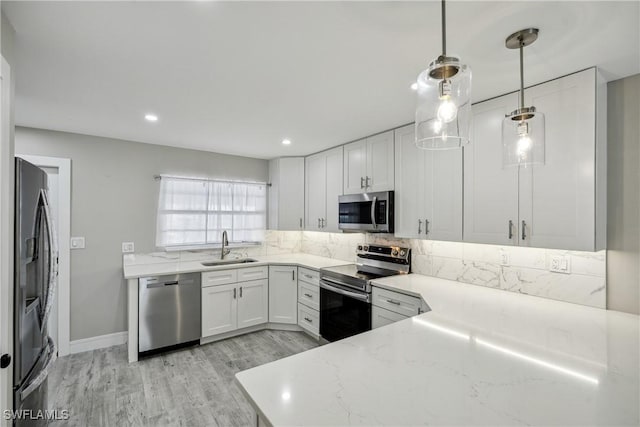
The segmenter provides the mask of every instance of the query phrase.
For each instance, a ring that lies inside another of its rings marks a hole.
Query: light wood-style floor
[[[301,332],[292,332],[265,330],[218,342],[154,356],[128,365],[126,345],[67,356],[59,359],[49,377],[49,406],[53,409],[69,409],[70,420],[57,422],[52,425],[95,426],[250,426],[253,411],[233,378],[235,373],[298,353],[318,346],[317,342]]]

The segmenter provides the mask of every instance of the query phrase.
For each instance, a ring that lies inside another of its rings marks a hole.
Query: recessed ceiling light
[[[157,122],[158,120],[158,116],[154,114],[149,113],[145,115],[145,120],[152,122]]]
[[[410,88],[415,91],[416,89],[417,91],[418,85],[418,84],[419,83],[415,82],[411,84]]]
[[[282,142],[283,145],[289,145],[291,144],[291,140],[289,139],[283,139]]]

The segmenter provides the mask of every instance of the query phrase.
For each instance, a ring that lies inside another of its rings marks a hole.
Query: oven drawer
[[[237,276],[238,282],[242,282],[249,281],[267,279],[268,277],[268,266],[260,266],[258,267],[254,267],[242,268],[238,269]]]
[[[299,303],[298,306],[298,325],[315,335],[319,335],[319,312]]]
[[[319,286],[320,277],[319,272],[310,269],[299,267],[298,280],[308,283],[312,285]]]
[[[408,317],[416,315],[420,313],[421,305],[421,299],[416,297],[410,296],[404,294],[386,290],[381,288],[373,287],[372,293],[374,305]]]
[[[202,287],[221,285],[229,284],[237,282],[237,270],[220,270],[205,272],[202,273]]]
[[[319,310],[320,297],[319,294],[319,286],[315,285],[311,285],[305,282],[299,281],[298,284],[298,301],[303,304],[315,310]],[[301,277],[301,275],[298,276]]]

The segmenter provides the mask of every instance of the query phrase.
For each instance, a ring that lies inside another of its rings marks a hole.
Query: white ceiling
[[[412,121],[415,99],[409,86],[428,62],[440,53],[440,2],[2,2],[2,7],[17,31],[16,123],[22,125],[262,158],[307,154]],[[640,72],[640,2],[457,1],[448,3],[448,51],[460,55],[473,69],[473,98],[475,102],[518,88],[518,53],[504,48],[504,37],[517,30],[533,26],[541,29],[539,40],[525,51],[525,80],[528,85],[596,65],[612,80]],[[159,121],[153,125],[142,118],[147,111],[159,115]],[[288,147],[279,143],[285,136],[294,142]]]

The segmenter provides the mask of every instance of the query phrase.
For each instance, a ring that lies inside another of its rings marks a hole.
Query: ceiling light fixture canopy
[[[524,76],[523,53],[524,48],[537,40],[539,31],[535,28],[530,28],[511,34],[505,41],[506,47],[510,49],[519,49],[520,57],[520,81],[519,108],[504,117],[502,128],[503,158],[503,167],[518,166],[526,166],[545,163],[545,121],[544,114],[537,111],[534,106],[525,107],[524,98]]]
[[[445,0],[441,0],[442,35],[442,54],[432,61],[428,68],[419,75],[417,81],[417,101],[415,127],[416,144],[419,148],[431,150],[454,149],[469,143],[469,131],[471,115],[471,69],[460,61],[459,57],[447,55],[446,50],[446,7]]]

